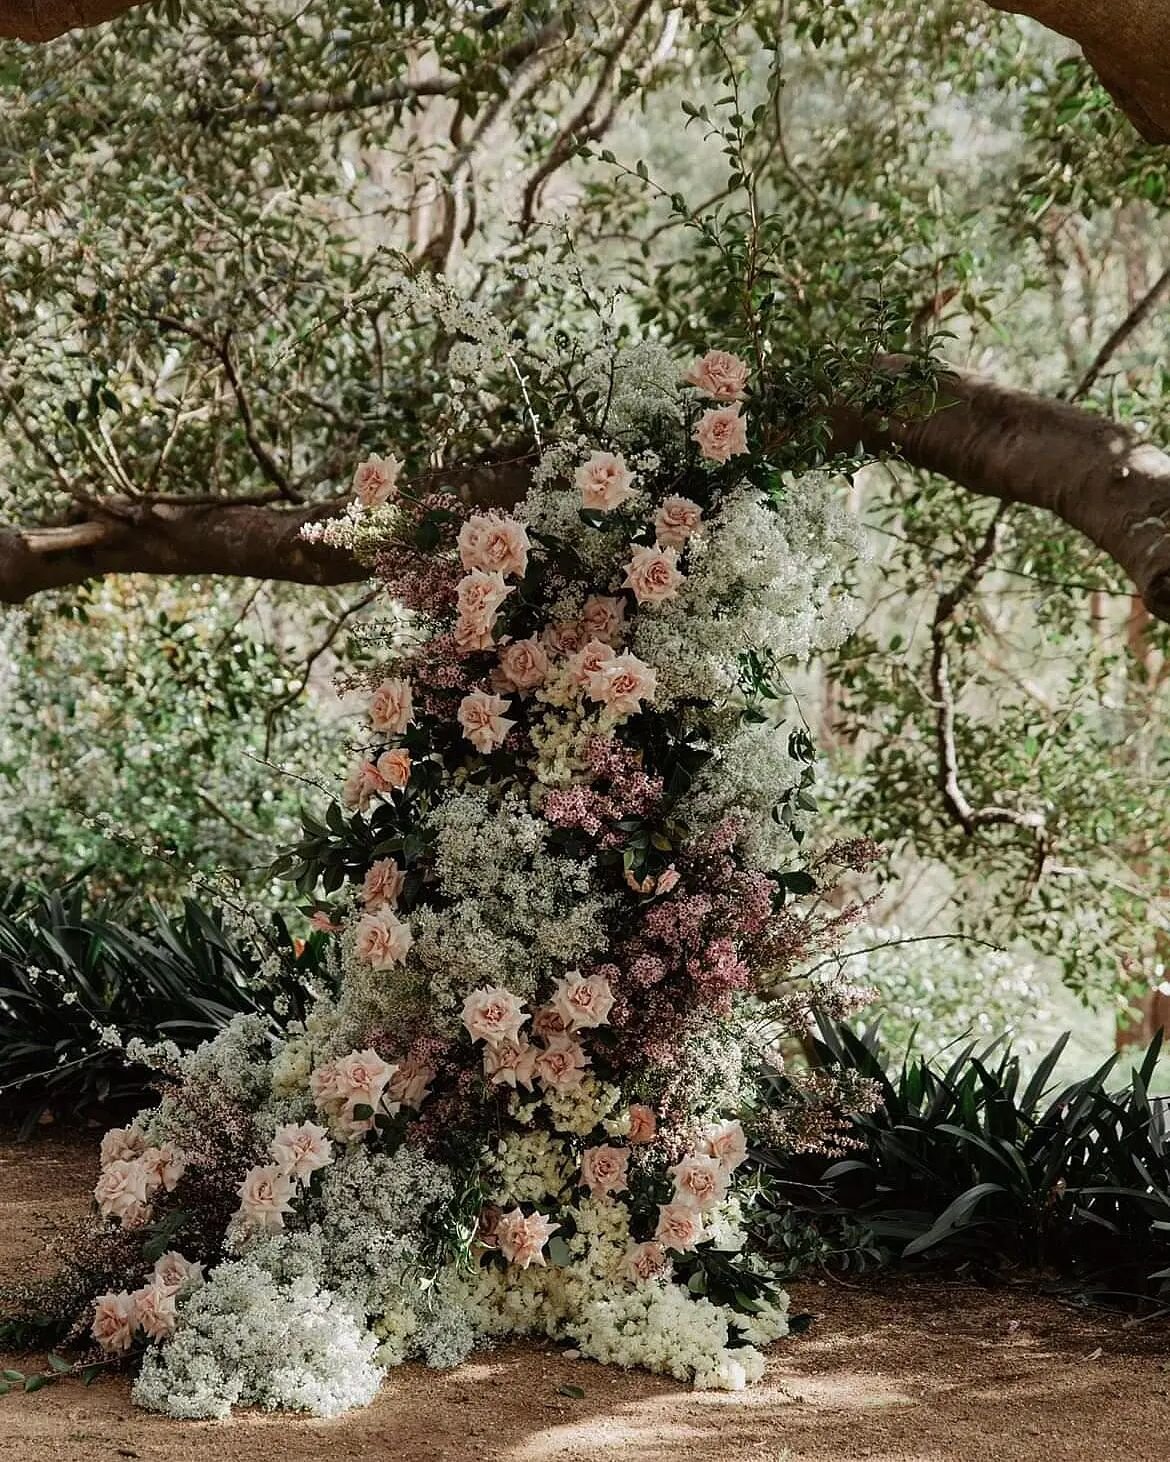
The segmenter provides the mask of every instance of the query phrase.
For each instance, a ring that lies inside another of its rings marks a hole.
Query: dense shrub
[[[1086,1078],[1052,1091],[1048,1086],[1067,1039],[1062,1037],[1025,1081],[1018,1058],[1003,1040],[980,1050],[970,1044],[946,1063],[910,1056],[891,1070],[874,1033],[825,1024],[810,1050],[825,1066],[876,1081],[882,1105],[852,1117],[845,1156],[808,1158],[766,1147],[757,1154],[771,1214],[766,1224],[777,1246],[827,1262],[886,1263],[926,1259],[971,1266],[984,1276],[1014,1265],[1038,1270],[1086,1298],[1150,1308],[1170,1302],[1170,1159],[1162,1100],[1148,1094],[1162,1042],[1155,1041],[1125,1087],[1111,1091],[1107,1085],[1115,1057]],[[770,1077],[772,1100],[788,1101],[789,1081],[780,1073]]]
[[[173,1041],[184,1050],[210,1038],[238,1012],[256,1012],[283,1022],[298,1015],[308,990],[322,985],[321,936],[294,941],[281,917],[275,916],[251,938],[227,927],[222,917],[186,900],[179,915],[170,917],[157,903],[87,909],[79,887],[52,892],[15,885],[0,889],[0,1112],[20,1118],[28,1130],[47,1109],[59,1114],[78,1112],[97,1103],[139,1101],[147,1094],[148,1072],[126,1064],[121,1046],[131,1037]]]

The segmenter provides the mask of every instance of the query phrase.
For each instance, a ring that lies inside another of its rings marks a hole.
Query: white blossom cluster
[[[133,1394],[136,1404],[180,1419],[225,1418],[235,1405],[304,1411],[327,1417],[370,1403],[384,1374],[373,1358],[377,1342],[352,1306],[307,1277],[283,1284],[258,1263],[246,1259],[220,1264],[209,1281],[181,1304],[176,1332],[165,1345],[148,1347]]]
[[[454,1029],[465,994],[484,983],[505,985],[517,994],[529,998],[542,978],[578,964],[607,943],[606,915],[612,900],[595,889],[593,869],[582,861],[556,855],[548,847],[548,825],[533,815],[519,798],[510,794],[496,807],[475,788],[444,799],[431,819],[437,834],[434,870],[440,890],[453,904],[440,910],[417,909],[412,916],[413,949],[408,963],[422,973],[429,1008]]]
[[[708,532],[696,536],[689,548],[688,574],[676,597],[637,619],[630,648],[658,672],[658,706],[683,697],[723,703],[737,691],[739,656],[750,647],[780,659],[806,660],[812,652],[839,644],[851,628],[855,610],[834,590],[842,561],[856,555],[860,532],[854,520],[832,498],[828,478],[812,474],[800,478],[777,506],[768,506],[748,484],[729,494]]]

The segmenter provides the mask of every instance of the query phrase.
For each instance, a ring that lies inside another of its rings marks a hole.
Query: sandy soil
[[[845,1462],[1164,1462],[1170,1455],[1170,1327],[1129,1327],[1113,1316],[1076,1311],[1017,1289],[986,1290],[900,1281],[856,1288],[808,1283],[794,1287],[794,1305],[818,1317],[809,1334],[775,1347],[765,1384],[740,1395],[690,1393],[672,1382],[598,1366],[527,1345],[506,1346],[447,1374],[409,1366],[393,1374],[371,1409],[329,1422],[248,1414],[224,1423],[174,1423],[132,1409],[126,1378],[107,1376],[86,1390],[72,1378],[34,1394],[0,1397],[0,1462],[130,1458],[166,1462],[254,1462],[259,1459],[425,1462],[641,1462],[667,1458],[690,1462]],[[0,1271],[9,1275],[51,1262],[54,1226],[85,1207],[94,1147],[43,1136],[23,1148],[0,1143]],[[4,1357],[0,1363],[33,1370],[36,1358]],[[580,1400],[559,1393],[566,1384],[584,1389]]]

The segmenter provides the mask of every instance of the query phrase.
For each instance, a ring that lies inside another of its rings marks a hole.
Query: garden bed
[[[70,1379],[28,1396],[16,1392],[0,1400],[0,1431],[8,1462],[128,1458],[176,1462],[245,1462],[267,1453],[295,1462],[324,1456],[404,1462],[633,1462],[685,1457],[688,1462],[837,1462],[858,1457],[877,1462],[1089,1462],[1118,1456],[1134,1462],[1165,1458],[1165,1419],[1170,1401],[1170,1327],[1159,1323],[1133,1327],[1106,1313],[1078,1311],[1015,1286],[991,1290],[889,1278],[860,1287],[806,1282],[793,1287],[794,1307],[817,1316],[807,1336],[774,1347],[765,1384],[743,1394],[692,1393],[662,1379],[567,1359],[550,1349],[509,1344],[449,1373],[408,1366],[393,1372],[374,1406],[331,1423],[252,1414],[224,1423],[176,1423],[132,1409],[126,1378],[106,1376],[87,1389]],[[0,1272],[10,1276],[52,1263],[54,1227],[85,1208],[96,1158],[96,1136],[81,1142],[43,1131],[25,1145],[0,1140]],[[27,1356],[3,1361],[33,1370]]]

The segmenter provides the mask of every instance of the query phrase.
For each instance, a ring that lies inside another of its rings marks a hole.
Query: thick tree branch
[[[834,447],[845,451],[860,443],[871,452],[890,453],[981,495],[1046,510],[1090,539],[1132,579],[1151,614],[1170,623],[1170,457],[1129,428],[1078,407],[957,372],[945,377],[940,402],[932,414],[901,418],[864,417],[845,407],[834,413]],[[38,592],[114,572],[246,576],[322,585],[352,582],[365,576],[361,567],[339,550],[307,544],[297,536],[303,523],[340,511],[341,503],[298,507],[256,501],[108,498],[99,505],[78,506],[72,521],[58,527],[0,528],[0,602],[19,603]],[[455,470],[435,470],[435,480],[477,505],[509,506],[525,491],[529,463],[514,456]],[[894,375],[906,369],[908,358],[887,357],[880,367]]]
[[[1030,17],[1079,43],[1105,88],[1147,141],[1161,143],[1170,142],[1170,68],[1167,64],[1167,37],[1170,33],[1170,0],[991,0],[994,8]]]
[[[1170,457],[1128,427],[1073,405],[1004,386],[958,371],[946,377],[938,410],[915,419],[861,418],[855,411],[839,410],[835,423],[836,445],[844,448],[861,442],[870,451],[895,453],[914,466],[933,471],[978,494],[1046,510],[1089,538],[1131,578],[1151,614],[1170,623]],[[906,368],[907,358],[886,357],[881,367],[895,374]]]
[[[99,25],[137,6],[143,0],[0,0],[0,37],[31,42],[46,42],[69,31]]]
[[[368,577],[368,570],[346,551],[304,541],[299,532],[305,524],[339,514],[346,500],[308,506],[284,506],[273,503],[202,499],[189,502],[111,497],[90,508],[87,519],[58,526],[18,529],[0,524],[0,603],[18,604],[45,590],[70,586],[111,573],[248,577],[323,586],[354,582]],[[509,459],[434,473],[435,483],[477,505],[506,508],[526,490],[529,464],[523,459]]]

